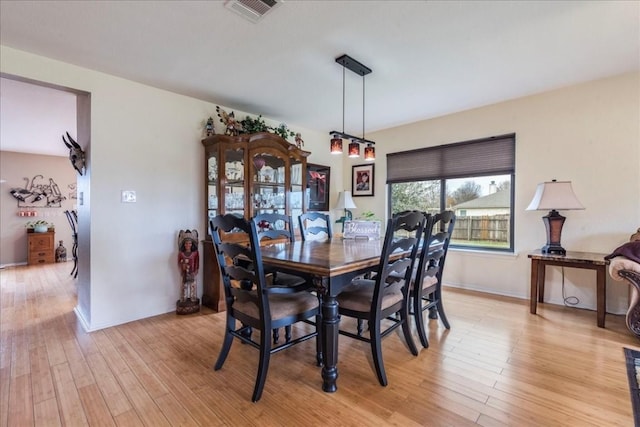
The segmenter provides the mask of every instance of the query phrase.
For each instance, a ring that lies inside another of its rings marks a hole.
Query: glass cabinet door
[[[279,153],[265,150],[251,152],[251,196],[252,216],[265,213],[271,213],[286,214],[286,170],[289,160]]]
[[[208,218],[211,219],[218,215],[220,211],[218,195],[219,178],[218,175],[218,166],[219,162],[217,150],[208,153],[207,166],[207,208]]]
[[[303,175],[306,171],[301,161],[292,158],[290,168],[291,168],[290,193],[290,210],[294,226],[294,228],[297,228],[299,223],[298,218],[303,212],[303,199],[304,195],[303,190],[304,179]]]
[[[245,181],[244,149],[224,149],[224,169],[222,172],[224,175],[224,214],[233,214],[241,217],[245,216]]]

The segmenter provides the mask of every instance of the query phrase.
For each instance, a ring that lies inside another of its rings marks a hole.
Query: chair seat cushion
[[[275,272],[274,270],[274,279],[272,286],[281,287],[292,287],[306,283],[306,279],[302,277],[282,272],[279,271]]]
[[[427,276],[423,278],[422,283],[422,290],[427,289],[437,284],[438,280],[436,276]],[[411,287],[413,291],[415,283],[412,280]]]
[[[269,302],[272,320],[278,320],[285,317],[307,312],[318,307],[318,300],[316,296],[308,292],[301,292],[290,294],[275,294],[269,295]],[[259,319],[259,313],[258,305],[252,300],[236,300],[233,304],[233,309],[254,318]]]
[[[339,308],[343,308],[351,311],[370,312],[371,308],[375,286],[375,280],[360,279],[362,280],[355,280],[340,293],[337,298]],[[403,300],[402,288],[403,282],[397,282],[385,287],[381,305],[381,309],[383,310]]]

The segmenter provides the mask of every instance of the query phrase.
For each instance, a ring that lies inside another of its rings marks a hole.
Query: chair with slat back
[[[429,309],[429,318],[436,319],[440,317],[446,329],[450,329],[450,325],[445,313],[442,298],[442,280],[447,252],[455,224],[456,217],[453,211],[443,211],[432,216],[425,228],[423,243],[423,251],[420,256],[416,275],[412,283],[412,301],[411,312],[415,319],[417,331],[424,349],[429,347],[424,321],[423,312]],[[429,248],[425,252],[424,248]]]
[[[332,238],[332,229],[329,215],[318,212],[309,212],[302,214],[298,217],[300,228],[300,233],[303,241],[310,240],[324,240]]]
[[[386,386],[387,380],[382,357],[381,340],[398,327],[402,327],[404,337],[411,353],[417,355],[418,351],[413,341],[408,321],[409,312],[408,307],[409,300],[408,287],[413,271],[413,265],[416,259],[425,221],[423,213],[415,211],[395,215],[388,221],[385,233],[384,242],[379,264],[373,279],[356,279],[337,296],[340,316],[345,316],[367,321],[369,326],[369,337],[363,336],[360,332],[354,333],[341,328],[339,334],[370,343],[376,373],[380,384]],[[386,324],[383,331],[383,320]],[[392,323],[386,327],[387,321]]]
[[[262,245],[266,241],[294,243],[295,237],[293,227],[293,222],[291,216],[287,215],[272,213],[263,213],[253,217],[258,229],[258,238]],[[271,275],[273,282],[273,286],[288,287],[297,286],[306,283],[309,279],[280,271],[268,265],[264,267],[266,274]],[[273,335],[274,344],[277,344],[279,340],[279,330],[274,328]],[[285,327],[285,341],[289,340],[291,336],[291,327]]]
[[[279,287],[270,285],[267,281],[262,261],[261,250],[255,221],[229,214],[215,217],[210,220],[210,230],[223,283],[227,308],[224,340],[214,368],[218,370],[222,368],[228,355],[234,338],[251,345],[259,350],[260,354],[252,401],[257,402],[261,397],[266,380],[271,355],[275,353],[312,338],[318,336],[318,322],[311,332],[299,330],[300,336],[279,345],[272,345],[269,331],[307,320],[318,315],[320,310],[317,298],[309,292],[311,285],[307,283],[289,287]],[[241,230],[248,235],[249,244],[221,241],[221,231],[229,232]],[[259,331],[260,335],[259,341],[252,339],[251,334],[246,332],[248,328]],[[249,260],[251,264],[247,265],[239,260]],[[241,322],[241,326],[236,330],[236,321]]]

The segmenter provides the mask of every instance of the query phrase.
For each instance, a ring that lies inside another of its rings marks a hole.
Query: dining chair
[[[288,215],[272,213],[264,213],[253,216],[253,219],[257,226],[257,233],[259,241],[263,244],[268,241],[293,243],[295,240],[292,217]],[[294,287],[305,283],[309,280],[303,277],[279,271],[273,267],[264,265],[265,272],[273,282],[273,286],[288,287]],[[291,327],[285,327],[285,342],[291,338]],[[279,332],[277,328],[273,330],[273,339],[275,345],[279,340]]]
[[[398,327],[402,327],[405,340],[412,354],[418,355],[418,351],[412,338],[408,321],[409,317],[408,302],[409,304],[408,284],[411,279],[414,264],[423,232],[425,219],[421,212],[414,211],[395,215],[387,223],[382,251],[374,279],[354,279],[337,297],[340,315],[369,322],[369,337],[343,329],[338,332],[345,336],[367,342],[370,344],[377,377],[381,385],[386,386],[387,380],[382,355],[381,340]]]
[[[210,220],[210,229],[223,283],[227,308],[224,340],[217,360],[214,366],[215,371],[221,369],[228,355],[234,338],[259,349],[260,354],[252,401],[257,402],[261,397],[266,380],[271,355],[275,353],[312,338],[318,335],[318,322],[313,332],[305,333],[280,345],[272,345],[269,331],[282,327],[290,326],[318,315],[320,310],[317,298],[309,292],[312,285],[306,282],[296,286],[286,287],[272,286],[267,280],[262,260],[260,244],[255,220],[249,220],[230,214],[216,216]],[[221,231],[228,232],[232,230],[240,230],[248,235],[249,244],[234,242],[222,242]],[[260,332],[259,340],[252,339],[250,334],[245,333],[248,327]],[[251,260],[251,267],[238,261],[240,260]],[[236,330],[236,321],[241,322],[241,326]]]
[[[303,241],[310,240],[327,240],[332,238],[332,232],[331,221],[329,215],[319,212],[309,212],[302,214],[298,217],[301,237]]]
[[[424,349],[429,347],[423,316],[424,310],[429,310],[429,318],[437,319],[439,315],[446,329],[450,329],[450,325],[445,313],[442,298],[442,280],[447,253],[456,218],[453,211],[443,211],[432,216],[425,227],[423,242],[423,247],[429,250],[421,252],[417,270],[411,285],[412,299],[411,312],[415,319],[417,331]]]

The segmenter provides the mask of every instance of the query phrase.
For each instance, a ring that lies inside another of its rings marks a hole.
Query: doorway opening
[[[77,304],[75,311],[86,330],[90,324],[90,298],[91,294],[90,281],[90,203],[89,198],[84,196],[89,194],[91,169],[91,151],[90,147],[91,123],[91,94],[85,91],[44,82],[5,73],[0,73],[0,79],[8,85],[18,83],[25,88],[25,98],[29,89],[33,91],[39,88],[46,88],[48,92],[60,91],[75,96],[75,128],[67,129],[71,133],[75,133],[75,139],[85,151],[86,159],[86,167],[83,175],[76,174],[76,190],[77,194],[76,207],[78,218],[78,249]],[[39,109],[39,116],[31,118],[22,122],[22,128],[37,128],[43,125],[44,119],[48,112],[54,112],[60,105],[42,105],[32,104],[31,110]],[[62,155],[49,147],[44,151],[38,151],[35,146],[27,147],[28,141],[21,142],[22,147],[16,149],[8,148],[8,150],[34,154]],[[46,144],[59,144],[55,149],[63,148],[68,156],[68,150],[64,146],[59,130],[56,130],[56,137],[46,137]],[[29,102],[22,102],[24,108],[20,109],[25,116],[29,114],[30,106]],[[67,101],[64,108],[72,108]],[[72,127],[74,123],[70,123],[66,126]],[[21,120],[14,117],[12,120]],[[58,226],[63,226],[62,221]],[[5,143],[3,140],[3,151]],[[37,136],[31,139],[38,139]]]

